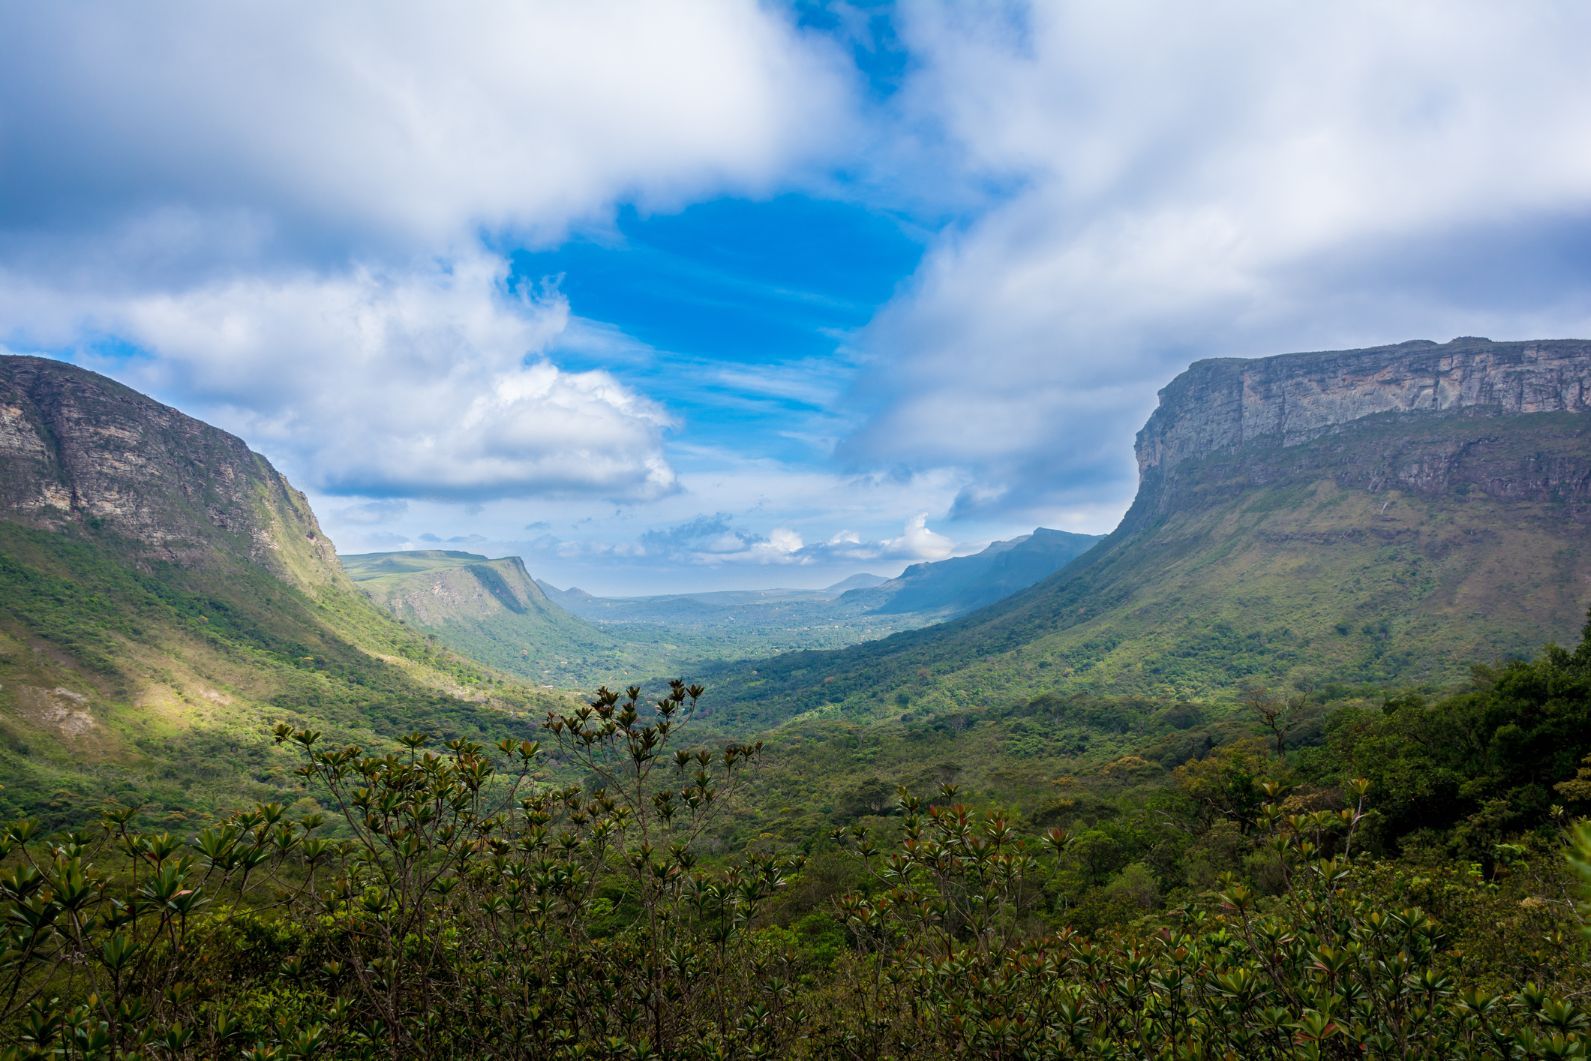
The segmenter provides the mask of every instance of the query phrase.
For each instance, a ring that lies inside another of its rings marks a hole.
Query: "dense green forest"
[[[412,733],[391,750],[366,751],[284,723],[275,738],[319,812],[266,804],[189,833],[142,828],[134,807],[110,806],[97,825],[52,835],[25,818],[5,827],[0,982],[5,1056],[299,1057],[992,1056],[1320,1057],[1381,1056],[1574,1057],[1591,1041],[1584,917],[1591,838],[1575,821],[1591,800],[1591,623],[1579,646],[1476,672],[1469,689],[1435,700],[1397,694],[1316,717],[1303,700],[1252,689],[1228,738],[1185,758],[1166,779],[1120,755],[1114,808],[1057,802],[1041,814],[1018,814],[955,780],[925,781],[836,810],[828,835],[792,845],[766,831],[760,780],[784,754],[775,743],[696,743],[710,695],[677,682],[655,699],[606,690],[495,746]]]

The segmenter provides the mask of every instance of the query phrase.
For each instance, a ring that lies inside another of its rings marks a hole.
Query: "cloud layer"
[[[668,414],[603,371],[566,372],[543,360],[525,361],[563,331],[568,308],[557,292],[507,292],[501,261],[479,255],[426,269],[390,273],[364,268],[336,277],[310,275],[240,279],[168,293],[73,298],[61,307],[59,293],[16,285],[0,296],[0,313],[58,314],[65,328],[89,327],[151,353],[132,356],[80,352],[78,361],[198,410],[276,456],[305,484],[325,493],[471,500],[520,495],[590,494],[606,498],[645,499],[674,489],[674,476],[661,447]]]
[[[1199,5],[929,1],[864,12],[745,1],[528,5],[507,2],[224,5],[88,3],[0,6],[0,345],[78,359],[242,434],[317,494],[336,539],[359,547],[454,540],[578,561],[583,582],[617,557],[658,578],[754,579],[765,564],[820,578],[944,555],[955,549],[1045,525],[1108,531],[1133,492],[1132,438],[1161,386],[1192,360],[1475,334],[1505,338],[1591,333],[1591,65],[1591,7],[1565,2],[1504,6],[1473,0],[1295,5],[1225,0]],[[882,225],[929,250],[859,335],[854,328],[885,290],[856,242]],[[623,245],[632,222],[725,196],[737,207],[645,250]],[[594,245],[560,281],[525,267],[539,249]],[[605,303],[579,270],[602,271],[608,254],[636,253]],[[661,338],[622,314],[642,302],[677,327]],[[789,311],[817,270],[841,280]]]
[[[568,5],[530,5],[482,0],[444,5],[377,2],[218,5],[167,2],[135,7],[104,0],[76,5],[9,5],[0,20],[9,59],[0,69],[0,96],[17,104],[7,108],[0,182],[0,238],[6,257],[56,263],[61,250],[84,248],[131,258],[167,275],[185,265],[319,256],[334,263],[356,253],[443,251],[481,230],[533,240],[555,237],[573,220],[603,213],[617,200],[674,206],[709,189],[754,190],[771,186],[844,135],[849,107],[847,79],[835,51],[753,2],[632,4],[601,0]]]
[[[1128,3],[911,6],[902,32],[922,65],[899,100],[902,120],[938,126],[963,170],[1012,190],[978,218],[942,235],[907,291],[878,317],[865,340],[876,366],[861,394],[875,412],[847,449],[857,464],[957,465],[976,471],[980,488],[962,495],[959,512],[1131,490],[1130,437],[1152,406],[1154,390],[1192,360],[1481,333],[1501,338],[1591,330],[1591,290],[1585,262],[1565,252],[1591,237],[1591,74],[1578,43],[1591,37],[1591,10],[1567,3],[1515,8],[1473,3],[1282,5],[1232,1],[1195,6]]]

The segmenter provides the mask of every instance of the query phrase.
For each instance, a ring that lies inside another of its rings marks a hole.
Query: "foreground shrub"
[[[865,880],[834,903],[844,950],[804,951],[798,935],[769,923],[769,902],[801,869],[801,859],[759,854],[707,859],[702,835],[762,754],[761,745],[683,746],[679,738],[703,691],[677,682],[656,702],[603,689],[581,707],[547,717],[538,742],[432,744],[414,733],[389,752],[323,748],[318,734],[279,727],[277,741],[300,756],[300,774],[334,815],[293,819],[277,804],[262,806],[186,838],[136,829],[133,809],[113,808],[97,829],[48,838],[24,820],[0,838],[0,1052],[6,1057],[1058,1057],[1585,1056],[1585,947],[1571,901],[1536,900],[1513,922],[1554,933],[1551,963],[1514,961],[1531,946],[1474,958],[1453,940],[1473,926],[1440,923],[1436,907],[1474,921],[1517,902],[1465,866],[1417,877],[1358,852],[1371,792],[1358,781],[1338,809],[1300,809],[1277,784],[1257,780],[1231,803],[1267,894],[1233,872],[1203,900],[1156,915],[1147,870],[1118,876],[1119,921],[1086,936],[1067,927],[1053,888],[1075,854],[1065,829],[1029,839],[1002,812],[969,808],[948,785],[933,803],[902,793],[887,840],[855,827],[838,832]],[[537,772],[545,759],[582,784],[550,784]],[[1577,864],[1591,866],[1591,841],[1579,834]]]

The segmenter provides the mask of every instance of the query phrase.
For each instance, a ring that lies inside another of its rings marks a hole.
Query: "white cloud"
[[[137,7],[104,0],[76,5],[8,5],[0,16],[9,61],[0,68],[0,97],[11,101],[0,136],[0,246],[12,257],[55,259],[63,248],[134,259],[159,271],[215,260],[303,259],[451,251],[481,228],[537,240],[555,237],[572,221],[603,214],[617,199],[666,208],[710,190],[768,189],[848,135],[850,78],[837,53],[818,38],[798,33],[779,11],[747,0],[634,4],[603,0],[564,5],[482,0],[441,5],[371,0],[250,5],[164,3]]]
[[[143,348],[139,360],[78,358],[239,432],[323,492],[471,499],[521,494],[651,498],[676,488],[661,439],[672,420],[660,406],[605,372],[568,372],[535,357],[554,340],[613,359],[646,351],[603,324],[573,320],[557,291],[507,292],[498,247],[553,241],[574,224],[599,222],[620,202],[664,210],[706,195],[774,191],[851,137],[852,75],[836,48],[796,29],[785,12],[751,1],[530,5],[494,0],[437,5],[413,2],[128,5],[93,1],[72,6],[10,5],[0,8],[0,75],[0,340],[60,350],[91,350],[107,339]]]
[[[336,510],[336,518],[345,523],[369,527],[389,523],[403,516],[408,511],[408,501],[401,499],[383,499],[346,506]]]
[[[954,544],[948,538],[933,531],[927,527],[927,514],[922,512],[908,522],[901,536],[884,541],[881,545],[883,555],[908,557],[913,560],[941,560],[951,555],[955,550]]]
[[[631,499],[655,497],[675,489],[675,476],[662,451],[662,434],[671,422],[662,409],[601,371],[569,373],[543,360],[525,361],[560,334],[568,309],[557,291],[505,292],[503,262],[481,254],[425,267],[388,273],[365,268],[337,277],[307,275],[229,280],[176,293],[79,298],[62,308],[60,294],[27,286],[19,277],[0,283],[0,316],[49,316],[121,337],[155,354],[130,360],[83,355],[79,360],[204,415],[285,461],[291,474],[324,493],[474,500],[523,494],[582,494]]]
[[[1591,73],[1579,43],[1591,36],[1591,10],[1579,5],[1502,6],[1480,3],[1280,5],[1258,2],[1173,5],[1128,2],[1008,5],[1006,19],[979,5],[908,5],[904,33],[921,65],[904,92],[898,122],[937,125],[966,171],[1014,191],[982,216],[941,236],[911,283],[863,337],[874,364],[861,393],[876,411],[843,450],[857,463],[963,467],[980,484],[957,507],[967,511],[1028,503],[1036,494],[1066,508],[1108,493],[1124,504],[1131,491],[1131,435],[1154,404],[1153,391],[1193,359],[1475,334],[1521,337],[1591,331],[1591,291],[1583,265],[1564,267],[1562,246],[1591,238]]]

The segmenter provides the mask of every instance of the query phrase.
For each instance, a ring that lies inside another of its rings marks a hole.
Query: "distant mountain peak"
[[[842,594],[851,590],[871,588],[886,582],[887,578],[869,573],[857,573],[824,588],[823,592],[837,595]]]
[[[1097,543],[1102,537],[1041,528],[1029,534],[992,543],[976,554],[910,565],[901,575],[872,587],[849,591],[840,598],[847,603],[866,605],[871,611],[883,614],[925,612],[953,615],[975,610],[1020,591],[1054,574]]]

